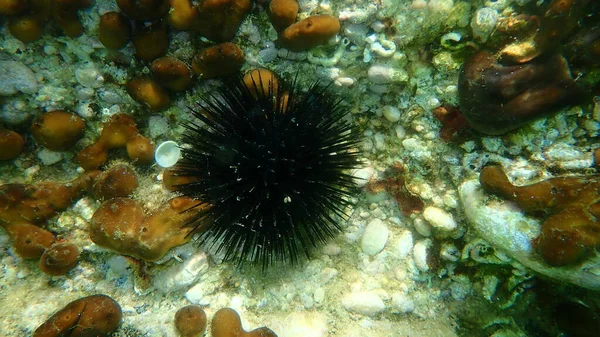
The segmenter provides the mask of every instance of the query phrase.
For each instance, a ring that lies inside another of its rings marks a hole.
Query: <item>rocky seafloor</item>
[[[575,45],[576,51],[559,49],[577,39],[578,29],[596,32],[589,44],[598,43],[598,7],[593,1],[457,0],[299,0],[298,20],[326,14],[340,21],[338,34],[309,48],[288,46],[271,24],[268,1],[255,1],[232,39],[245,54],[241,71],[266,67],[282,77],[306,85],[316,80],[327,83],[362,134],[361,167],[352,172],[360,189],[351,197],[341,234],[312,253],[312,258],[295,266],[282,264],[267,269],[239,267],[194,241],[172,239],[167,254],[146,263],[138,256],[99,246],[90,239],[90,223],[103,198],[81,194],[36,225],[49,231],[60,241],[74,245],[80,253],[76,266],[56,277],[41,270],[39,258],[25,258],[17,246],[12,212],[31,200],[21,196],[14,207],[5,189],[0,200],[0,336],[29,336],[55,312],[74,300],[94,294],[107,294],[121,306],[122,320],[112,336],[178,336],[174,326],[175,311],[191,303],[203,307],[209,319],[221,308],[235,308],[246,331],[266,325],[280,337],[453,336],[595,336],[600,330],[600,266],[596,250],[600,243],[595,214],[598,173],[594,151],[599,147],[600,105],[598,98],[598,61],[587,63],[585,43]],[[86,173],[80,153],[99,139],[102,128],[123,114],[135,121],[135,133],[157,145],[169,140],[180,141],[192,104],[220,85],[220,78],[202,79],[197,75],[185,91],[163,94],[136,95],[128,86],[131,79],[149,76],[152,64],[132,42],[117,50],[109,50],[98,40],[100,15],[120,9],[113,0],[97,0],[71,12],[82,25],[82,34],[70,33],[60,14],[51,14],[38,39],[15,38],[8,27],[18,19],[8,1],[1,2],[0,59],[0,129],[13,130],[24,139],[22,154],[0,162],[0,185],[40,186],[40,181],[67,183]],[[107,162],[96,165],[105,168],[126,167],[139,179],[130,197],[149,215],[177,195],[163,186],[163,167],[134,158],[129,150],[107,150]],[[42,142],[31,124],[43,115],[56,110],[68,111],[82,119],[84,131],[67,150]],[[166,54],[193,65],[194,54],[215,44],[193,30],[169,28]],[[461,67],[480,50],[490,50],[502,57],[479,70],[495,69],[489,83],[474,82],[465,92],[459,78]],[[538,114],[524,121],[517,115],[498,120],[477,120],[479,111],[510,114],[513,85],[521,90],[540,89],[512,106]],[[496,178],[485,192],[479,179],[483,167],[493,163],[501,166],[510,182]],[[462,111],[472,110],[471,127],[435,114],[441,107],[449,111],[460,104]],[[500,80],[507,61],[535,74],[531,78]],[[543,182],[552,177],[577,177],[564,183],[558,180],[541,192],[513,187]],[[582,88],[563,95],[541,90],[561,76],[558,92],[574,84]],[[575,54],[571,71],[561,75],[562,54]],[[493,94],[477,91],[486,84],[506,100],[490,104]],[[557,20],[570,35],[548,37]],[[590,193],[571,191],[569,187],[589,185]],[[549,73],[535,77],[561,54]],[[543,200],[528,210],[521,201]],[[154,24],[136,22],[137,33]],[[0,152],[20,142],[4,141]],[[47,193],[38,199],[51,198],[56,191],[49,187]],[[566,235],[551,238],[553,230]],[[565,228],[555,222],[577,224]],[[114,124],[129,125],[129,118]],[[172,6],[190,2],[174,0]]]

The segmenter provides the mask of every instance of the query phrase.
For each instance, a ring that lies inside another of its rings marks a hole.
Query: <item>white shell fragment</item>
[[[600,266],[599,257],[594,257],[577,266],[561,267],[552,267],[543,262],[530,243],[540,234],[540,221],[527,216],[512,202],[491,198],[481,187],[477,180],[471,180],[462,184],[459,189],[460,198],[464,208],[465,214],[471,225],[483,239],[496,248],[527,267],[537,272],[553,279],[571,283],[594,290],[600,290],[600,275],[596,272]]]
[[[181,156],[181,151],[177,143],[173,141],[165,141],[158,146],[155,151],[155,160],[158,165],[164,168],[168,168],[173,166],[177,163]]]

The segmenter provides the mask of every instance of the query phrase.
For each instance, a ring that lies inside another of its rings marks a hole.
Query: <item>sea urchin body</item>
[[[334,97],[326,88],[314,83],[305,93],[300,91],[296,81],[287,88],[273,76],[258,76],[245,81],[238,79],[227,82],[221,89],[202,100],[193,113],[195,119],[185,125],[187,130],[183,137],[182,160],[174,169],[174,175],[186,178],[184,183],[176,186],[176,190],[199,201],[199,206],[208,204],[191,223],[203,244],[223,252],[227,260],[260,264],[264,268],[279,261],[297,262],[299,256],[310,257],[310,249],[324,243],[340,231],[339,220],[344,217],[350,191],[353,186],[352,177],[346,170],[356,167],[359,161],[355,148],[359,140],[354,126],[343,118],[346,114],[340,104],[341,100]]]

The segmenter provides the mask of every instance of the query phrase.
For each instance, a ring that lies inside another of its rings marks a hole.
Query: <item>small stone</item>
[[[364,253],[371,255],[375,255],[383,250],[387,242],[389,235],[389,230],[387,226],[384,222],[379,219],[374,219],[367,225],[362,236],[361,243],[361,247]]]
[[[383,301],[379,295],[375,292],[369,291],[360,292],[352,293],[347,295],[342,299],[342,303],[345,309],[350,312],[359,314],[367,316],[374,316],[384,311],[386,307]]]
[[[433,206],[430,206],[424,209],[423,216],[433,227],[445,232],[455,230],[458,226],[452,215],[441,209]]]
[[[366,185],[374,174],[375,174],[375,169],[371,167],[366,167],[354,170],[353,175],[353,180],[355,184],[359,187],[362,187]]]
[[[396,107],[388,105],[387,105],[382,108],[383,116],[390,122],[396,122],[400,120],[401,114],[400,110]]]
[[[394,311],[396,311],[400,313],[409,313],[414,311],[414,302],[409,296],[404,293],[400,292],[397,292],[392,295],[392,303]]]
[[[63,159],[63,155],[61,152],[57,152],[46,149],[41,149],[37,154],[38,159],[42,162],[43,165],[48,166],[55,164],[59,162]]]
[[[412,233],[408,230],[404,230],[401,234],[395,244],[395,254],[398,259],[404,259],[408,257],[413,248],[413,238]]]

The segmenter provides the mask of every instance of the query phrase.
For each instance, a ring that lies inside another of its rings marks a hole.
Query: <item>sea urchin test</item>
[[[346,114],[339,99],[325,87],[315,84],[302,91],[295,80],[288,88],[271,72],[263,69],[251,72],[244,77],[229,81],[219,90],[199,102],[193,114],[195,119],[185,125],[187,130],[182,139],[182,158],[173,169],[174,175],[186,178],[188,182],[177,185],[175,189],[185,195],[198,200],[198,206],[207,205],[189,224],[199,236],[202,244],[224,253],[226,259],[242,263],[260,264],[264,268],[276,262],[288,261],[295,264],[300,256],[310,257],[310,249],[326,242],[340,231],[340,219],[346,218],[345,210],[353,183],[351,174],[346,171],[357,167],[359,160],[356,146],[360,140],[354,126],[344,118]]]

